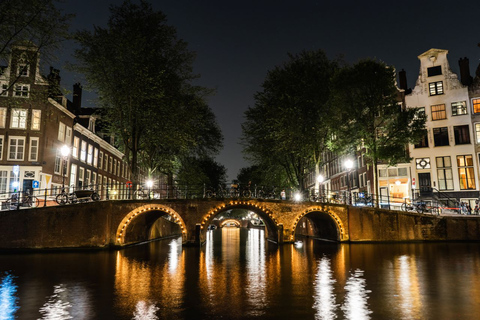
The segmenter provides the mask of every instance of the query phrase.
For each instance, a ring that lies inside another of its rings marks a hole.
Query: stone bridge
[[[296,202],[273,200],[243,200],[239,199],[211,200],[201,199],[193,200],[117,200],[93,202],[80,204],[0,212],[0,249],[91,248],[106,248],[119,247],[174,235],[181,235],[184,244],[200,244],[205,241],[207,229],[215,217],[231,209],[245,209],[255,213],[265,222],[265,234],[268,239],[279,244],[293,242],[298,235],[309,236],[338,242],[387,241],[480,241],[480,217],[455,216],[451,217],[426,215],[372,208],[307,202]]]

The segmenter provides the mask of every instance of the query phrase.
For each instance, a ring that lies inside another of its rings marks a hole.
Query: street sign
[[[32,182],[32,187],[35,188],[39,188],[39,181],[35,180]]]
[[[131,188],[133,184],[132,183],[131,181],[127,181],[126,183],[126,187],[129,188]]]

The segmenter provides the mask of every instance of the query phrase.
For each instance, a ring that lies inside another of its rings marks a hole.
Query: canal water
[[[208,232],[206,244],[201,248],[192,247],[182,248],[180,239],[170,239],[131,247],[120,251],[7,254],[0,255],[0,319],[256,319],[480,319],[480,243],[325,244],[311,239],[298,244],[278,246],[265,240],[263,230],[228,228]]]

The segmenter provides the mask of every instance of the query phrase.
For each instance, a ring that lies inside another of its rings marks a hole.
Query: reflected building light
[[[138,301],[136,305],[136,309],[133,315],[134,315],[133,320],[155,320],[159,319],[157,315],[155,313],[160,309],[154,305],[156,304],[147,304],[147,302],[143,301]]]
[[[211,279],[213,271],[214,260],[213,241],[214,243],[213,236],[213,230],[211,230],[207,232],[206,242],[205,253],[205,263],[206,267],[207,279]]]
[[[337,318],[336,311],[338,305],[334,302],[336,302],[336,297],[334,293],[334,283],[337,281],[333,279],[330,259],[323,257],[320,261],[314,285],[315,294],[314,297],[314,304],[313,308],[316,310],[315,319],[318,320],[331,320]]]
[[[42,315],[42,319],[49,320],[54,319],[58,320],[69,319],[73,319],[72,315],[70,314],[69,310],[72,306],[70,302],[66,301],[67,295],[67,288],[62,284],[54,286],[54,294],[50,296],[48,300],[44,305],[39,311]]]
[[[15,313],[19,308],[17,305],[17,299],[15,295],[17,288],[13,280],[13,275],[8,274],[0,279],[0,319],[15,319]]]
[[[169,266],[168,268],[170,273],[175,273],[179,263],[179,257],[182,251],[181,243],[179,243],[179,239],[175,239],[170,242],[169,246],[170,246],[169,254],[168,258]]]
[[[398,269],[399,273],[396,278],[397,278],[400,301],[400,306],[399,311],[404,314],[404,318],[415,318],[420,313],[421,307],[421,303],[420,296],[418,279],[415,266],[415,261],[406,255],[398,257]]]
[[[372,312],[368,307],[368,295],[371,291],[366,289],[366,281],[363,277],[363,271],[357,269],[348,279],[345,287],[346,293],[345,299],[344,303],[341,308],[344,311],[345,319],[353,320],[357,320],[370,319],[370,315]]]
[[[247,315],[254,316],[262,316],[265,312],[264,307],[267,303],[267,296],[266,292],[267,288],[266,277],[266,266],[265,239],[264,230],[260,229],[249,229],[246,246],[247,278],[246,291],[249,303],[252,306]]]

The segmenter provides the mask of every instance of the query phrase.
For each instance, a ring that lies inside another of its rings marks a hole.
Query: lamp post
[[[318,187],[318,194],[321,202],[323,202],[323,183],[324,179],[323,175],[319,174],[317,177]]]
[[[153,182],[152,180],[148,180],[146,183],[146,184],[148,188],[148,197],[149,201],[151,199],[150,195],[152,186],[153,186]]]
[[[350,186],[350,175],[349,177],[350,172],[353,167],[354,164],[352,160],[351,159],[347,159],[346,161],[345,159],[344,165],[347,170],[347,179],[348,197],[348,202],[347,204],[351,205],[351,201]]]
[[[62,191],[64,191],[65,181],[66,169],[69,153],[70,155],[70,149],[67,145],[63,145],[61,148],[61,153],[63,161],[62,172],[63,177],[62,182]]]

